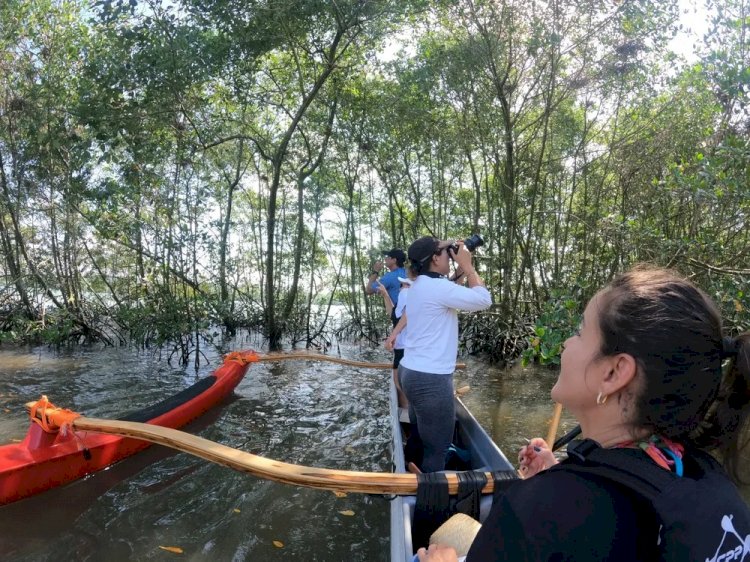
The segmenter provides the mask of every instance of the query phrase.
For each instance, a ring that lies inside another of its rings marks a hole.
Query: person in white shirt
[[[393,314],[397,322],[396,326],[384,343],[385,348],[394,352],[393,365],[393,376],[397,394],[399,407],[405,409],[408,407],[408,401],[400,386],[398,375],[398,369],[400,362],[404,355],[404,348],[406,333],[406,318],[405,311],[406,307],[408,290],[413,283],[413,280],[407,277],[399,277],[400,289],[398,296],[398,302],[395,307],[395,309],[386,288],[381,284],[379,289],[384,299],[386,311],[389,315]]]
[[[414,242],[408,250],[412,273],[417,277],[409,291],[408,304],[408,328],[405,340],[404,356],[399,365],[399,377],[402,388],[409,402],[409,415],[411,423],[416,425],[423,447],[423,456],[420,468],[424,473],[444,470],[445,458],[453,435],[455,415],[453,379],[458,348],[458,310],[477,311],[489,308],[492,303],[490,294],[472,264],[472,255],[461,241],[440,240],[433,237],[423,237]],[[448,280],[451,259],[456,263],[457,271],[463,272],[458,282],[466,280],[468,288]]]

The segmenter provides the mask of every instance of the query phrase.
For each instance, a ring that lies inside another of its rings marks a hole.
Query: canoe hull
[[[91,432],[61,432],[53,434],[45,433],[37,423],[31,423],[25,439],[20,443],[0,446],[0,505],[10,503],[68,483],[109,466],[150,446],[150,442]],[[201,385],[197,391],[189,389],[161,403],[169,410],[161,411],[158,405],[145,410],[150,417],[142,421],[150,424],[173,428],[181,427],[198,417],[230,395],[245,375],[249,366],[246,362],[229,359],[209,377],[193,386]],[[131,418],[138,418],[137,412]]]
[[[471,452],[471,470],[494,471],[515,471],[512,465],[460,399],[456,396],[456,419],[458,423],[458,433],[461,447]],[[416,496],[397,496],[391,502],[391,562],[412,562],[414,553],[414,547],[412,539],[412,524],[416,502]],[[390,412],[393,437],[392,441],[395,472],[406,472],[405,461],[403,454],[403,439],[395,387],[391,380],[390,399]],[[491,495],[484,495],[481,501],[481,521],[487,516],[491,508],[492,500]]]

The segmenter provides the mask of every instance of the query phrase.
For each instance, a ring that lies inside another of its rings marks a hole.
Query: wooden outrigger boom
[[[57,426],[57,418],[61,418],[62,423],[70,425],[73,430],[99,432],[144,440],[188,453],[218,464],[262,478],[293,485],[328,490],[373,494],[414,495],[417,490],[417,476],[413,474],[402,474],[352,471],[320,468],[292,464],[270,459],[226,446],[179,430],[149,424],[116,420],[89,418],[81,416],[70,421],[70,413],[60,414],[61,410],[56,409],[36,409],[36,415],[40,420],[43,416],[52,427]],[[458,477],[454,474],[446,474],[451,495],[458,493]],[[493,475],[487,472],[487,485],[482,489],[483,493],[491,493],[494,488]],[[30,403],[25,406],[30,410],[35,403]]]

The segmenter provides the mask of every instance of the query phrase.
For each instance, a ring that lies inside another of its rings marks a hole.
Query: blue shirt
[[[371,285],[371,289],[376,292],[378,291],[378,282],[383,285],[386,289],[394,306],[397,304],[400,287],[399,277],[406,278],[406,273],[404,268],[400,267],[383,275],[379,280],[374,281]]]

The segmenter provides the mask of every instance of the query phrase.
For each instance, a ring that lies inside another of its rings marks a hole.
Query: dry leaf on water
[[[169,546],[161,546],[160,544],[159,548],[163,550],[177,554],[181,554],[183,553],[183,549],[179,547]]]
[[[355,512],[351,510],[345,510],[344,511],[340,511],[338,512],[342,515],[349,516],[354,516],[355,514]]]
[[[347,493],[342,491],[335,491],[333,492],[336,497],[341,498],[347,497]]]
[[[272,543],[275,547],[279,548],[283,548],[284,547],[284,543],[280,541],[276,540],[273,540]]]

